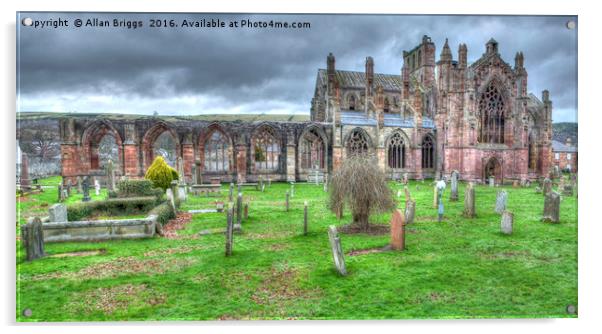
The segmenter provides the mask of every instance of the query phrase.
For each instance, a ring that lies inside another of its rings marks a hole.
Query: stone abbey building
[[[304,181],[314,173],[327,174],[337,169],[345,158],[354,154],[371,154],[379,165],[393,179],[405,174],[414,179],[447,176],[454,170],[459,171],[461,179],[479,181],[493,175],[498,182],[536,178],[548,174],[551,167],[552,105],[548,91],[543,91],[541,100],[527,91],[528,76],[521,51],[516,54],[513,67],[501,58],[496,40],[487,41],[483,55],[471,65],[467,63],[467,45],[460,44],[456,61],[446,40],[436,62],[436,47],[428,36],[424,36],[421,43],[410,51],[404,51],[401,75],[375,74],[375,61],[370,57],[366,58],[364,73],[336,69],[334,55],[328,54],[326,68],[318,70],[309,121],[271,120],[267,117],[243,120],[203,120],[181,117],[168,121],[158,117],[145,117],[116,119],[81,116],[60,119],[62,174],[67,179],[85,175],[102,175],[99,158],[99,143],[107,135],[112,137],[118,153],[118,174],[134,177],[141,177],[159,151],[154,144],[163,135],[173,142],[173,154],[182,162],[186,180],[191,180],[193,167],[200,168],[205,182],[218,177],[223,181],[254,182],[261,176],[275,180]]]

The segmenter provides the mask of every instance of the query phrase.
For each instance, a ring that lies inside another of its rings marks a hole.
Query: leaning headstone
[[[233,232],[234,228],[233,219],[233,215],[234,215],[232,206],[229,206],[229,207],[227,211],[227,218],[226,239],[226,248],[225,255],[227,256],[231,256],[232,252],[233,240]]]
[[[475,191],[474,186],[472,182],[469,182],[465,190],[464,212],[464,216],[470,218],[476,217],[475,216]]]
[[[458,201],[458,172],[454,170],[451,174],[451,188],[450,201]]]
[[[308,203],[306,200],[304,203],[304,235],[307,235],[308,231]]]
[[[497,192],[495,210],[496,213],[501,214],[506,210],[507,200],[507,192],[504,190]]]
[[[410,199],[411,200],[406,201],[405,214],[405,220],[406,224],[411,224],[414,222],[415,212],[416,203],[414,200]]]
[[[107,188],[110,192],[115,190],[115,173],[113,164],[112,160],[109,160],[106,166],[107,182]]]
[[[404,231],[405,227],[404,228],[405,222],[404,215],[396,208],[393,212],[390,222],[391,244],[391,248],[394,250],[405,250],[405,235]]]
[[[239,226],[242,222],[243,206],[243,197],[242,193],[239,192],[237,197],[236,208],[237,214],[236,221]]]
[[[27,223],[21,226],[21,237],[22,243],[26,251],[26,257],[27,261],[31,261],[45,256],[43,228],[42,223],[39,217],[34,217],[29,219]]]
[[[94,180],[94,184],[95,192],[96,196],[99,196],[100,194],[100,188],[101,188],[100,184],[98,180]]]
[[[508,211],[504,211],[502,212],[501,223],[501,232],[505,234],[512,234],[513,230],[513,213],[512,213]]]
[[[289,191],[286,191],[286,202],[285,204],[287,213],[289,210],[289,195],[290,197]]]
[[[53,205],[49,208],[49,221],[52,222],[67,222],[68,220],[67,209],[66,205],[58,203]]]
[[[91,200],[89,190],[90,190],[89,177],[85,175],[82,186],[83,188],[83,197],[82,201],[85,202],[89,201]]]
[[[552,191],[545,196],[544,206],[544,210],[543,214],[542,221],[546,222],[557,223],[559,222],[559,215],[560,197],[558,193]]]
[[[552,182],[549,178],[545,178],[543,182],[543,192],[544,196],[551,192],[552,190]]]
[[[29,174],[28,165],[28,157],[26,153],[22,151],[21,156],[20,185],[20,189],[24,191],[30,191],[31,189],[31,182]]]
[[[343,276],[347,275],[344,257],[339,236],[336,228],[334,225],[330,225],[328,231],[329,239],[334,261],[335,267],[338,272]]]

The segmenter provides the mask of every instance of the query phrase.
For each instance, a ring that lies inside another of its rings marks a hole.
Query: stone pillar
[[[246,147],[244,144],[240,144],[236,146],[236,157],[237,179],[237,183],[246,183],[247,167],[247,154]]]
[[[182,152],[183,160],[182,158],[184,176],[183,178],[184,182],[191,182],[192,178],[192,167],[194,163],[194,151],[192,143],[188,144],[182,144]]]
[[[125,139],[123,145],[123,165],[124,175],[129,177],[142,175],[146,172],[141,167],[142,165],[139,156],[139,147],[136,143],[135,124],[129,123],[124,125]]]
[[[296,146],[293,144],[288,143],[287,147],[286,164],[287,182],[294,182],[296,179]]]

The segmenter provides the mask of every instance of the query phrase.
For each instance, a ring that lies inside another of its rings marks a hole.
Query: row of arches
[[[363,106],[363,102],[365,98],[365,94],[363,93],[359,96],[354,93],[349,93],[346,98],[347,110],[361,110]],[[392,108],[399,108],[399,100],[397,97],[393,97],[385,96],[384,101],[383,112],[391,112]]]
[[[386,154],[386,163],[388,168],[395,169],[402,169],[407,167],[407,152],[410,144],[404,135],[397,131],[388,137],[385,144]],[[370,147],[373,147],[371,138],[362,128],[356,128],[349,133],[346,140],[345,145],[347,156],[370,154]],[[421,151],[422,155],[421,165],[423,169],[430,169],[434,168],[435,162],[435,150],[434,139],[430,134],[426,134],[422,139]]]
[[[84,155],[89,159],[91,170],[102,169],[109,159],[119,167],[123,162],[122,141],[117,130],[108,123],[103,121],[91,125],[83,132],[82,143],[85,151]],[[208,127],[198,139],[197,151],[204,171],[216,173],[227,173],[233,171],[235,163],[235,151],[233,138],[227,134],[221,126],[215,124]],[[254,170],[258,172],[277,172],[281,167],[283,138],[280,132],[268,124],[263,124],[252,130],[250,138],[250,153]],[[155,125],[144,134],[140,145],[144,169],[148,168],[156,156],[162,156],[171,167],[177,167],[177,158],[182,156],[182,148],[177,134],[172,128],[161,122]],[[317,126],[310,126],[301,133],[298,144],[300,167],[304,169],[326,168],[326,136]]]

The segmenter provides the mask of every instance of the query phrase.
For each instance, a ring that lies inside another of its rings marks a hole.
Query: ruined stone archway
[[[176,159],[182,156],[181,145],[176,131],[170,126],[164,122],[159,122],[149,129],[145,134],[142,141],[142,146],[143,162],[144,170],[145,172],[152,163],[156,155],[154,146],[157,139],[165,133],[170,136],[174,143],[175,147],[175,153]],[[176,168],[175,164],[173,167]]]
[[[87,165],[89,171],[101,170],[103,166],[107,163],[109,159],[113,160],[113,163],[117,165],[116,170],[121,170],[123,165],[123,146],[122,139],[118,131],[106,120],[93,122],[85,129],[82,135],[83,158],[85,157]],[[101,143],[110,143],[111,147],[101,147]],[[110,140],[106,140],[107,136],[111,136]]]
[[[497,183],[501,183],[503,175],[502,170],[502,166],[499,160],[495,157],[491,157],[485,164],[483,170],[483,178],[486,183],[490,176],[494,176],[496,184]]]

